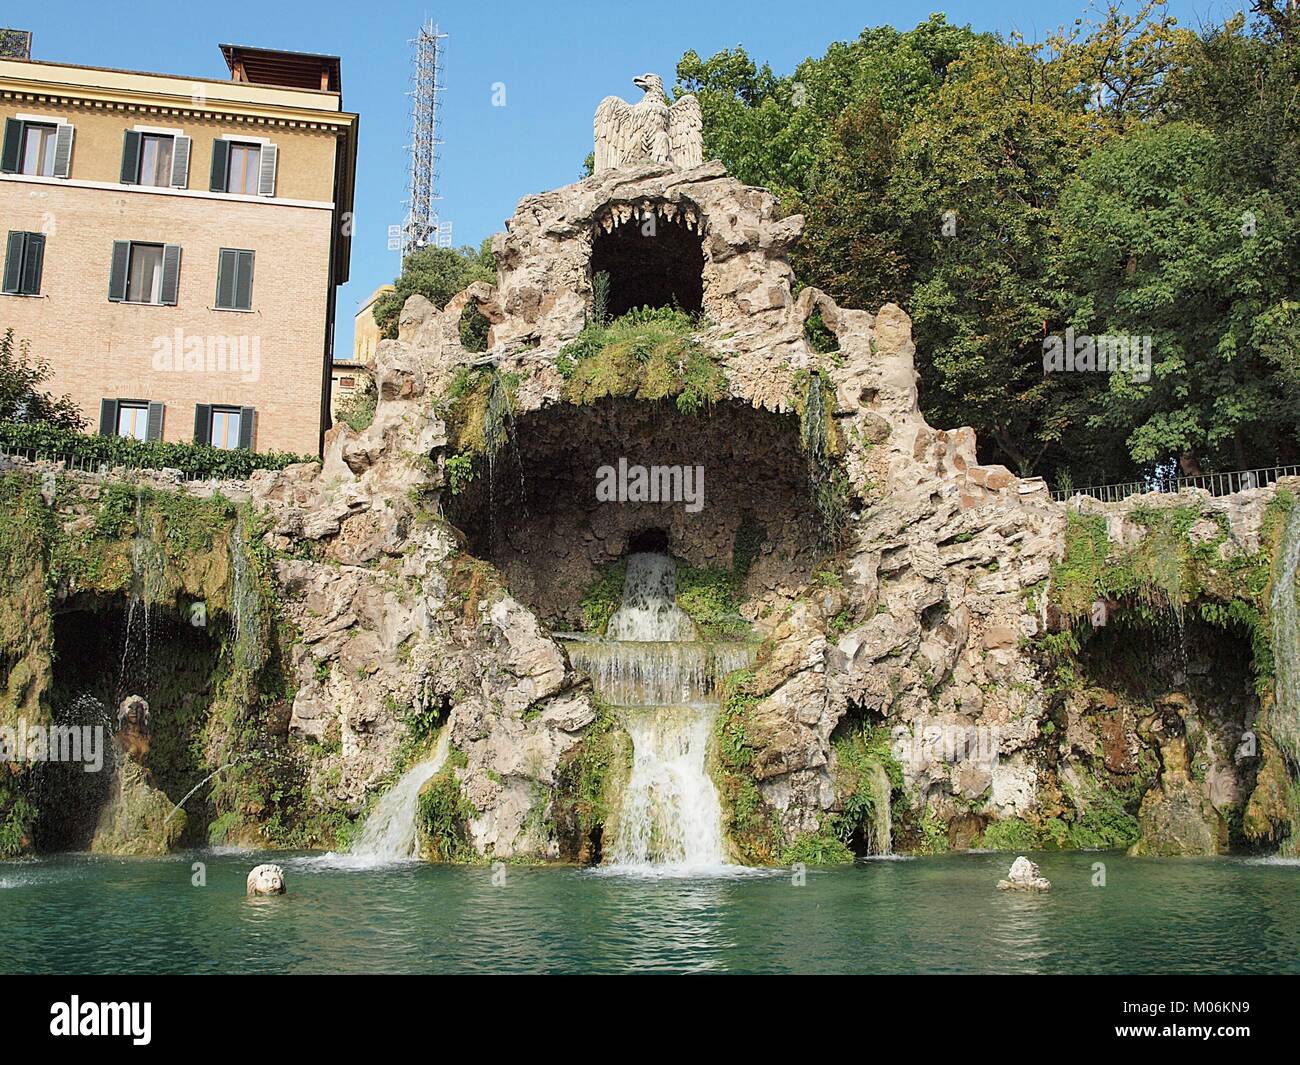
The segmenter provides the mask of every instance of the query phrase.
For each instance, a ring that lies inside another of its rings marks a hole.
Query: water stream
[[[449,748],[450,729],[445,726],[431,754],[407,770],[391,788],[383,794],[366,820],[359,835],[346,855],[346,865],[378,866],[419,858],[419,843],[417,827],[417,812],[419,795],[424,785],[446,764]]]
[[[1279,564],[1272,591],[1272,614],[1276,688],[1276,702],[1269,721],[1270,732],[1294,764],[1300,764],[1300,605],[1297,601],[1300,591],[1296,584],[1297,572],[1300,568],[1300,504],[1292,510],[1281,548]]]
[[[700,641],[692,620],[675,602],[675,564],[666,553],[642,552],[629,555],[622,605],[610,619],[605,640],[574,636],[565,640],[573,666],[588,672],[599,695],[612,705],[633,743],[633,764],[605,851],[605,863],[614,869],[699,871],[726,866],[726,849],[721,828],[722,810],[717,792],[706,768],[706,753],[719,708],[719,681],[729,672],[752,662],[752,650],[744,644],[710,644]]]

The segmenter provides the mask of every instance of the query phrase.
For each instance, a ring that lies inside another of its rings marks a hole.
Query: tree
[[[53,370],[45,360],[31,357],[28,341],[16,342],[14,329],[8,328],[0,337],[0,422],[43,422],[61,429],[80,431],[85,425],[81,410],[68,395],[55,397],[39,388],[53,375]]]
[[[401,275],[395,280],[395,291],[385,294],[376,302],[373,313],[383,337],[391,339],[396,337],[401,310],[408,298],[417,293],[427,297],[436,307],[441,307],[471,284],[480,281],[494,284],[496,280],[495,264],[492,257],[489,238],[484,240],[477,250],[470,245],[457,249],[434,247],[422,248],[410,254],[403,262]]]
[[[1076,328],[1093,334],[1150,337],[1153,374],[1148,382],[1120,373],[1101,379],[1088,425],[1111,445],[1122,443],[1134,464],[1149,466],[1188,456],[1197,467],[1238,469],[1296,461],[1295,430],[1300,391],[1271,355],[1294,347],[1296,309],[1291,222],[1281,198],[1268,190],[1243,188],[1233,180],[1230,155],[1213,132],[1183,121],[1138,130],[1105,146],[1088,159],[1062,199],[1063,268],[1076,285],[1069,318]]]

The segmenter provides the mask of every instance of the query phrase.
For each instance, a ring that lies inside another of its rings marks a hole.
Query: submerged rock
[[[1048,891],[1051,887],[1050,881],[1041,876],[1039,868],[1036,864],[1023,856],[1019,856],[1014,861],[1009,871],[1007,878],[999,881],[997,887],[1002,890]]]
[[[248,875],[246,883],[246,892],[248,896],[278,895],[286,892],[283,870],[280,866],[267,863],[254,868]]]

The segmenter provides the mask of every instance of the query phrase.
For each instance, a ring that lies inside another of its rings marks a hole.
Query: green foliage
[[[815,311],[804,323],[804,334],[810,346],[815,353],[824,354],[835,352],[838,348],[838,341],[835,335],[826,325],[819,311]]]
[[[458,322],[458,334],[461,345],[468,351],[478,353],[486,351],[488,346],[488,337],[491,324],[475,302],[471,300],[464,308]]]
[[[77,432],[85,427],[82,413],[70,396],[54,397],[40,388],[53,374],[53,370],[45,359],[31,357],[29,342],[16,342],[14,329],[8,328],[0,336],[0,422],[45,423],[62,430]]]
[[[448,764],[433,777],[420,793],[418,803],[419,828],[428,858],[433,861],[452,863],[467,863],[475,860],[476,854],[469,837],[468,822],[477,812],[464,796],[455,773],[455,760],[449,757]]]
[[[633,398],[651,401],[673,399],[681,413],[695,413],[725,397],[728,388],[722,367],[708,351],[692,337],[697,326],[690,316],[679,310],[640,308],[624,315],[607,325],[591,320],[575,340],[563,348],[557,358],[557,368],[567,381],[566,398],[574,404],[591,404],[607,398]]]
[[[704,639],[709,640],[746,636],[751,632],[751,625],[739,612],[740,602],[735,572],[716,567],[694,567],[678,559],[676,571],[676,603],[689,615]]]
[[[401,310],[409,296],[419,293],[440,309],[453,297],[475,282],[496,283],[495,263],[491,254],[489,237],[476,249],[467,246],[458,249],[427,247],[414,251],[403,261],[401,274],[394,282],[395,290],[384,294],[375,302],[373,314],[383,336],[390,339],[396,338]]]
[[[626,560],[619,560],[605,566],[579,603],[583,619],[583,631],[599,635],[604,635],[610,618],[621,605],[626,573]]]
[[[204,444],[144,441],[114,436],[85,435],[48,423],[2,422],[0,426],[0,448],[28,453],[38,457],[70,459],[75,463],[139,469],[177,468],[187,475],[221,479],[247,479],[255,469],[281,469],[295,463],[316,461],[315,457],[274,451],[260,452],[247,449],[221,449]]]
[[[373,423],[377,405],[377,389],[372,376],[365,374],[365,384],[350,395],[340,400],[336,407],[336,419],[347,424],[353,431],[362,432]]]
[[[452,381],[444,400],[452,442],[457,452],[484,455],[491,461],[513,437],[514,390],[517,386],[517,376],[503,374],[491,367],[461,367]],[[469,481],[462,480],[462,486]]]
[[[716,762],[714,773],[724,811],[724,833],[744,863],[756,865],[772,864],[778,857],[784,858],[785,841],[777,817],[764,800],[752,775],[752,768],[756,748],[751,738],[753,710],[759,700],[754,673],[749,670],[738,670],[723,681],[721,706],[715,726],[713,749]]]
[[[935,15],[909,31],[873,27],[780,75],[735,48],[704,59],[691,50],[679,61],[677,90],[695,92],[703,107],[706,156],[720,158],[741,181],[774,189],[785,209],[806,217],[804,237],[791,254],[798,284],[820,287],[843,305],[874,309],[898,301],[913,318],[924,412],[931,424],[974,426],[983,459],[1073,485],[1133,480],[1181,459],[1208,468],[1266,466],[1300,461],[1300,359],[1294,339],[1300,324],[1300,108],[1300,9],[1268,0],[1251,28],[1240,15],[1195,34],[1179,28],[1163,3],[1109,4],[1038,42],[978,33]],[[1043,341],[1068,327],[1095,335],[1152,336],[1155,373],[1147,383],[1108,373],[1043,373]],[[813,346],[829,342],[810,321]]]
[[[855,860],[853,853],[830,822],[834,819],[827,817],[817,831],[801,834],[781,850],[781,865],[792,866],[796,864],[819,866],[850,864]]]
[[[474,480],[476,473],[474,455],[470,452],[461,452],[447,457],[444,461],[444,466],[451,495],[458,495]]]

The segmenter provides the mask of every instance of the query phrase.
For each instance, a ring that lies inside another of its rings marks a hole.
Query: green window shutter
[[[237,281],[235,291],[235,306],[240,309],[247,310],[251,309],[251,291],[253,280],[254,252],[250,250],[238,251],[238,262]]]
[[[117,431],[118,409],[118,400],[105,398],[101,400],[99,427],[99,434],[103,436],[115,436]]]
[[[216,139],[213,143],[210,184],[210,191],[217,192],[226,192],[228,187],[228,179],[230,142],[222,139]]]
[[[232,249],[219,249],[218,276],[217,283],[216,304],[218,308],[227,309],[236,308],[235,297],[239,253]]]
[[[127,130],[124,134],[123,151],[121,165],[120,182],[126,184],[138,184],[139,171],[141,136],[137,131]]]
[[[57,127],[53,171],[53,176],[67,179],[70,175],[70,165],[74,135],[74,127],[68,123],[62,123]]]
[[[152,441],[162,440],[164,403],[150,402],[148,406],[146,439]]]
[[[130,250],[130,241],[114,241],[111,262],[109,293],[108,297],[110,301],[120,302],[126,299]]]
[[[258,192],[260,196],[273,197],[275,192],[278,157],[278,146],[267,143],[261,145],[259,155],[259,179]]]
[[[173,140],[173,148],[172,167],[170,183],[173,187],[182,188],[188,188],[189,163],[191,152],[192,142],[190,137],[177,135]]]
[[[3,146],[0,156],[0,172],[9,173],[17,173],[21,163],[23,121],[12,118],[7,118],[5,124]]]
[[[176,306],[178,297],[179,274],[181,262],[181,245],[164,245],[162,265],[161,304]]]
[[[240,411],[239,448],[251,448],[253,444],[253,438],[255,418],[255,407],[241,407]]]
[[[195,406],[194,442],[198,444],[209,444],[211,429],[211,404],[199,404]]]
[[[43,266],[43,257],[46,237],[39,233],[26,233],[20,292],[25,295],[39,295]]]
[[[23,267],[25,257],[26,233],[18,231],[10,231],[8,235],[3,278],[3,293],[8,294],[17,294],[21,291]]]

